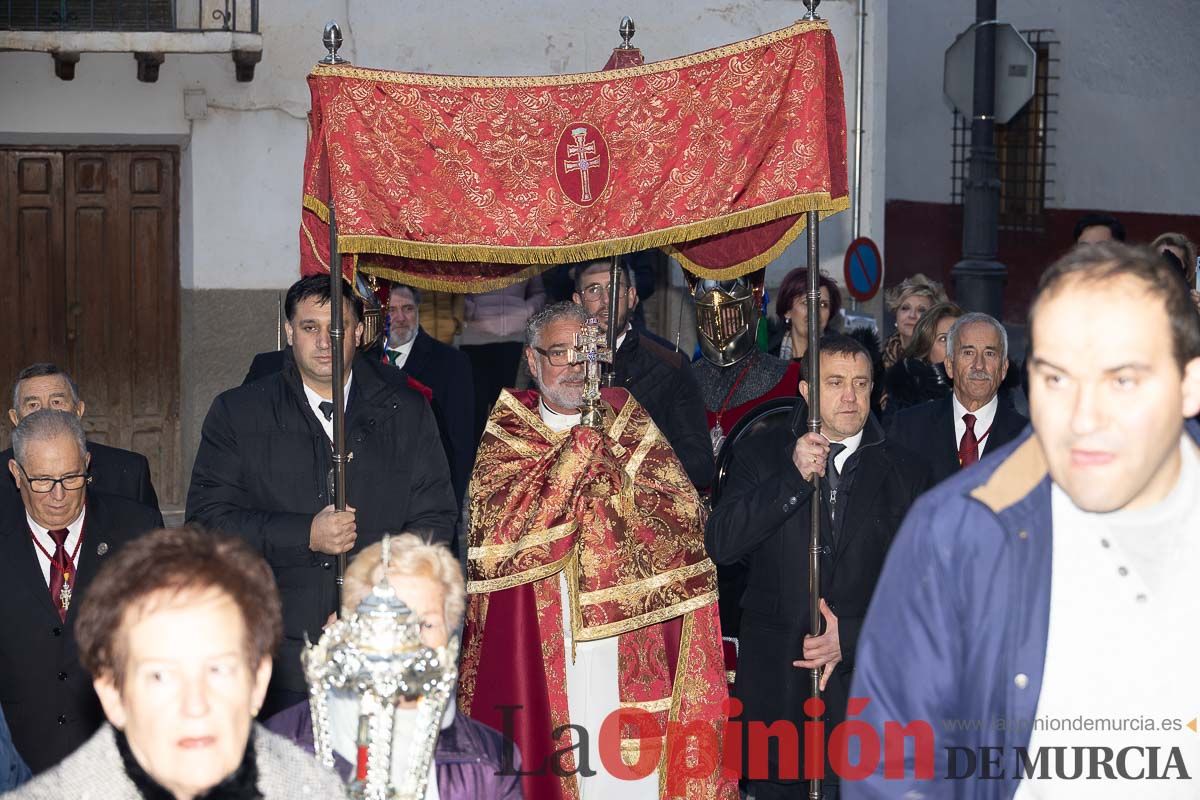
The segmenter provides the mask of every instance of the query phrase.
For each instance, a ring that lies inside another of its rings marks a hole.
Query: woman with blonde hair
[[[902,351],[901,358],[887,370],[885,380],[888,396],[887,412],[889,413],[930,400],[940,399],[950,393],[952,385],[946,374],[943,364],[946,358],[946,336],[954,321],[965,314],[964,310],[954,302],[937,303],[920,317],[908,346]]]
[[[903,352],[911,341],[916,324],[923,314],[935,305],[947,302],[948,298],[942,284],[929,278],[920,272],[901,282],[886,293],[885,300],[888,307],[896,316],[896,332],[885,341],[883,355],[885,368],[889,368],[900,360]]]
[[[520,760],[514,745],[506,744],[499,732],[458,713],[452,699],[446,708],[436,746],[426,800],[472,800],[486,797],[501,800],[518,800],[523,796],[519,778]],[[443,543],[429,543],[417,535],[405,533],[390,537],[386,582],[421,621],[421,641],[428,647],[444,647],[461,627],[466,605],[465,583],[460,563]],[[344,577],[342,615],[350,615],[384,576],[381,541],[365,548],[350,562]],[[335,696],[329,701],[331,734],[337,771],[348,780],[356,754],[358,711],[356,698]],[[270,718],[266,727],[287,737],[309,752],[315,752],[310,703],[302,702]],[[413,731],[404,721],[416,712],[410,703],[398,706],[392,755],[407,750]],[[401,757],[393,761],[394,768],[400,769],[406,760]]]

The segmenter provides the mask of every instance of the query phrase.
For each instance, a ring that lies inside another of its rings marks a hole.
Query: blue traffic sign
[[[849,293],[855,300],[864,301],[872,299],[879,291],[883,278],[883,262],[878,248],[870,238],[860,237],[852,242],[846,252],[844,260],[844,272],[845,284]]]

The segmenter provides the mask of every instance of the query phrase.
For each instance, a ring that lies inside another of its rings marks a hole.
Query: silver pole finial
[[[822,0],[804,0],[804,4],[808,11],[802,19],[806,21],[819,20],[823,19],[818,15],[816,10],[821,1]]]
[[[327,55],[318,62],[327,65],[335,65],[349,63],[346,59],[342,58],[338,55],[338,51],[342,45],[343,39],[341,31],[336,21],[331,20],[325,26],[323,34],[323,43],[328,51]]]
[[[624,16],[621,20],[619,28],[619,32],[623,42],[619,48],[627,50],[633,48],[630,42],[636,31],[636,27],[632,18],[628,16]]]

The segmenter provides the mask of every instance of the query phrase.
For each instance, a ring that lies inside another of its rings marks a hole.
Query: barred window
[[[1007,123],[995,125],[995,142],[1001,191],[999,225],[1002,230],[1029,231],[1044,231],[1046,202],[1053,198],[1056,129],[1058,109],[1059,43],[1052,29],[1031,29],[1020,31],[1037,53],[1035,92],[1030,102]],[[969,119],[954,110],[953,117],[951,202],[962,206],[970,156],[971,128]]]

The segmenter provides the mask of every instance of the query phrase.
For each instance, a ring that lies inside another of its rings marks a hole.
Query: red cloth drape
[[[312,99],[301,230],[302,273],[328,271],[328,204],[334,200],[343,265],[421,287],[454,291],[484,291],[521,280],[548,265],[656,247],[668,248],[689,270],[712,277],[734,277],[761,267],[800,232],[805,210],[830,214],[848,206],[844,103],[836,47],[826,22],[804,22],[754,39],[673,60],[592,73],[546,77],[482,78],[398,73],[344,66],[318,66],[309,77]]]

